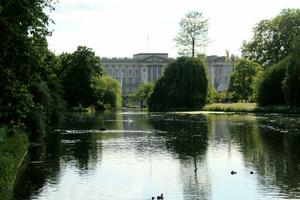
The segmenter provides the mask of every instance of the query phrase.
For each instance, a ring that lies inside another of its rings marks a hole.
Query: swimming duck
[[[162,196],[157,196],[157,200],[163,200],[163,194],[160,195]]]
[[[252,171],[250,171],[250,174],[254,174],[254,172]]]
[[[237,172],[233,171],[231,171],[231,175],[237,174]]]

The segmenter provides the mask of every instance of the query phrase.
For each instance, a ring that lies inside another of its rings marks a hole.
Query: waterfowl
[[[237,174],[237,172],[233,171],[231,171],[231,175]]]
[[[254,172],[252,171],[250,171],[250,174],[254,174]]]
[[[105,131],[107,129],[103,128],[98,129],[101,131]]]
[[[160,195],[162,196],[157,196],[157,200],[163,200],[163,194]]]

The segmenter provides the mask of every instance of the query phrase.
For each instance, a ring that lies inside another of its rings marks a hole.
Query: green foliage
[[[292,107],[299,107],[300,105],[300,54],[300,37],[299,37],[295,39],[294,44],[294,49],[287,67],[286,72],[285,78],[283,82],[283,90],[285,95],[285,99],[288,105]]]
[[[101,76],[103,77],[98,76],[94,76],[92,79],[91,87],[93,90],[93,98],[94,100],[93,105],[95,106],[96,110],[102,110],[114,108],[120,108],[122,104],[121,88],[119,82],[116,80],[108,76]]]
[[[282,83],[285,77],[286,72],[286,68],[290,61],[290,57],[287,57],[276,64],[272,66],[265,70],[262,76],[257,85],[257,103],[261,105],[261,106],[274,105],[284,105],[285,103],[284,93],[282,89]]]
[[[50,118],[54,118],[54,113],[59,113],[63,110],[64,104],[61,97],[62,92],[60,82],[56,76],[57,72],[55,68],[56,64],[56,56],[48,50],[46,37],[50,34],[47,27],[50,21],[45,11],[53,9],[51,0],[40,0],[18,1],[8,0],[1,4],[0,21],[0,36],[1,34],[0,48],[0,118],[2,122],[14,126],[27,121],[32,115],[32,113],[42,110],[42,113],[49,114]]]
[[[256,108],[256,104],[254,103],[213,103],[215,104],[206,105],[203,109],[203,110],[208,111],[213,111],[230,112],[254,112]]]
[[[185,56],[191,56],[194,58],[197,53],[197,48],[205,46],[207,42],[208,24],[208,20],[204,18],[203,14],[200,12],[195,11],[191,11],[186,14],[184,18],[180,21],[180,29],[177,37],[174,39],[176,43],[179,48],[179,54]]]
[[[205,69],[204,63],[199,60],[201,59],[196,59],[184,57],[181,57],[169,65],[164,72],[164,76],[159,79],[155,85],[153,92],[149,99],[149,109],[152,111],[183,110],[193,110],[200,109],[206,103],[208,82]]]
[[[23,157],[27,150],[28,144],[28,140],[25,134],[20,132],[20,130],[19,129],[18,134],[14,134],[10,136],[6,137],[4,141],[0,143],[0,199],[9,199],[11,194],[13,180],[17,169]]]
[[[153,91],[153,87],[154,87],[152,83],[143,83],[139,85],[135,93],[129,95],[130,98],[134,101],[138,101],[140,103],[140,107],[144,107],[144,102],[146,101],[147,106],[148,104],[148,100]]]
[[[263,20],[258,23],[254,29],[254,35],[251,41],[243,43],[242,52],[243,57],[256,61],[264,67],[273,65],[277,63],[284,58],[289,55],[293,48],[293,43],[295,38],[300,32],[300,9],[284,9],[279,15],[272,19],[268,20]]]
[[[101,76],[103,73],[103,69],[101,66],[100,59],[90,48],[79,46],[75,52],[71,54],[61,54],[60,59],[61,69],[63,70],[62,75],[62,81],[65,93],[64,97],[66,101],[70,107],[76,107],[80,104],[85,107],[91,106],[93,103],[93,98],[94,92],[92,86],[91,88],[93,77],[96,76]]]
[[[232,75],[231,75],[229,87],[227,92],[231,99],[231,101],[252,101],[254,100],[254,96],[255,86],[256,81],[262,72],[262,69],[260,65],[252,61],[245,59],[239,59],[235,64],[234,66]]]

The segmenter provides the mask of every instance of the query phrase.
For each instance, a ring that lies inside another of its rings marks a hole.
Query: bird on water
[[[231,175],[237,174],[237,172],[233,171],[231,171]]]
[[[163,200],[163,194],[160,195],[162,196],[157,196],[157,200]]]

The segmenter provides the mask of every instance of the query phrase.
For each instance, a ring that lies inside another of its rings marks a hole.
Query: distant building
[[[138,86],[142,83],[153,83],[157,80],[163,75],[165,68],[173,59],[168,58],[168,53],[141,53],[133,55],[133,58],[102,58],[101,61],[105,71],[107,74],[116,79],[121,83],[122,91],[122,96],[128,96],[128,94],[134,92]]]
[[[211,56],[207,56],[206,63],[207,61],[208,67],[208,71],[211,83],[214,88],[218,91],[225,91],[228,89],[230,81],[230,78],[233,71],[233,64],[230,62],[226,62],[226,58],[225,57]]]
[[[174,59],[168,57],[168,53],[141,53],[133,55],[133,58],[102,58],[101,61],[105,71],[108,75],[118,80],[121,84],[122,92],[123,97],[126,97],[130,93],[134,92],[138,86],[142,83],[154,83],[163,75],[165,68],[170,62],[174,61]],[[218,91],[222,91],[227,90],[229,83],[232,70],[232,63],[225,63],[225,57],[212,56],[208,56],[207,60],[210,78],[212,84]]]

